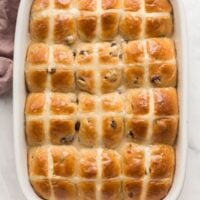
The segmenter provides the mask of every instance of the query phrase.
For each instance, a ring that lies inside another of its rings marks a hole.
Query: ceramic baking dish
[[[13,100],[14,104],[13,108],[14,114],[14,127],[15,149],[15,153],[17,173],[19,181],[21,188],[25,195],[27,200],[38,200],[40,199],[34,191],[30,184],[28,175],[27,160],[27,148],[24,131],[24,108],[26,96],[26,91],[24,73],[25,60],[27,47],[29,40],[28,28],[29,26],[29,15],[32,2],[33,1],[21,0],[17,21],[16,30],[15,40],[14,57],[14,70],[13,93]],[[184,180],[186,162],[187,142],[187,105],[187,83],[188,79],[187,74],[187,52],[186,23],[184,16],[184,12],[183,5],[181,0],[170,0],[173,6],[174,12],[174,28],[175,26],[174,39],[176,44],[178,65],[178,71],[179,75],[178,88],[179,97],[180,115],[179,132],[176,147],[176,170],[174,180],[172,187],[165,200],[176,200],[180,193]]]

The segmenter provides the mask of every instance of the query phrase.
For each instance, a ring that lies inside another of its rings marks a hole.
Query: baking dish
[[[33,190],[29,182],[28,174],[27,161],[27,149],[24,131],[24,107],[26,96],[26,88],[24,75],[24,71],[26,52],[29,41],[28,26],[29,28],[29,15],[32,1],[21,0],[18,16],[16,28],[15,42],[14,55],[14,67],[13,96],[14,127],[15,149],[15,153],[17,173],[20,185],[27,199],[34,200],[38,200],[40,199]],[[187,42],[185,26],[184,12],[181,0],[170,0],[173,6],[174,12],[174,24],[175,30],[174,35],[174,39],[176,43],[177,53],[179,79],[178,88],[179,97],[180,113],[179,134],[177,139],[176,148],[177,161],[176,164],[176,171],[173,184],[171,189],[165,200],[173,200],[177,199],[180,193],[184,180],[186,160],[187,142],[187,79]]]

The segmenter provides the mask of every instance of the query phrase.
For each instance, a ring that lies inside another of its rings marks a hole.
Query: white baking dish
[[[14,113],[14,127],[15,149],[15,153],[17,173],[20,185],[27,199],[28,200],[38,200],[40,199],[33,190],[29,182],[27,166],[27,149],[24,131],[24,108],[26,96],[25,80],[24,75],[24,71],[26,52],[29,39],[28,30],[30,8],[33,1],[21,0],[17,21],[16,30],[15,40],[14,57],[14,72],[13,91]],[[187,87],[188,83],[187,70],[187,50],[186,25],[184,15],[184,11],[181,0],[171,0],[174,9],[175,29],[174,37],[176,44],[178,60],[179,83],[178,84],[179,99],[180,111],[180,118],[179,133],[176,146],[176,152],[177,158],[176,167],[176,171],[173,185],[168,195],[164,200],[176,200],[180,193],[184,180],[186,162],[187,142],[187,105]]]

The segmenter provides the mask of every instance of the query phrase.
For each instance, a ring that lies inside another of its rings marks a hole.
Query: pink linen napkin
[[[19,2],[19,0],[0,0],[0,95],[5,93],[6,92],[10,89],[11,89],[12,83],[12,68],[13,48],[14,36],[15,30],[15,26],[17,13]]]

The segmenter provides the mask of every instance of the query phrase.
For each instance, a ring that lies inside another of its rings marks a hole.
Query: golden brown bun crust
[[[157,88],[153,89],[130,89],[124,94],[115,93],[105,94],[100,97],[84,93],[80,93],[77,98],[76,95],[71,93],[33,93],[29,95],[27,99],[25,112],[26,116],[26,132],[27,140],[30,145],[35,145],[42,144],[48,141],[52,144],[56,145],[63,144],[69,144],[76,140],[80,144],[88,147],[92,147],[99,144],[98,135],[102,138],[103,145],[108,148],[115,148],[119,145],[121,140],[125,137],[130,141],[142,143],[146,142],[154,144],[164,144],[173,145],[176,138],[178,126],[178,109],[177,94],[175,88]],[[45,119],[47,122],[47,129],[45,133]],[[46,118],[46,113],[49,113],[50,117]],[[98,118],[97,112],[101,112]],[[125,111],[125,115],[122,116],[123,111]],[[77,112],[81,114],[76,117]],[[97,127],[100,122],[100,129]],[[152,126],[150,125],[152,119]]]
[[[31,148],[28,153],[29,172],[29,176],[40,176],[47,177],[48,175],[48,155],[47,148],[43,147],[37,148],[36,146],[35,148]]]
[[[28,49],[27,58],[27,62],[33,64],[47,64],[49,56],[49,52],[48,47],[46,44],[42,43],[34,43],[30,45]]]
[[[104,42],[94,45],[90,43],[81,43],[77,48],[73,50],[64,45],[47,45],[43,43],[32,43],[29,47],[27,54],[26,79],[27,85],[30,92],[43,92],[47,87],[50,91],[57,92],[73,92],[78,89],[92,94],[116,92],[121,86],[125,86],[127,88],[125,89],[143,87],[161,87],[175,87],[177,82],[177,68],[175,58],[175,48],[172,40],[165,38],[154,38],[143,41],[139,40],[126,43],[125,42],[121,45],[116,42]],[[48,63],[52,60],[54,64]],[[148,62],[148,66],[146,66],[145,62]],[[53,52],[53,59],[52,56],[52,50]]]
[[[61,146],[56,147],[56,146],[51,148],[51,152],[53,161],[53,174],[56,176],[66,177],[70,177],[74,175],[75,173],[75,169],[77,160],[76,153],[77,155],[76,149],[72,147],[63,146],[59,147]]]
[[[51,195],[51,188],[50,184],[49,179],[43,179],[41,180],[31,180],[31,183],[36,193],[42,198],[46,199],[50,199]]]
[[[120,69],[112,68],[114,69],[107,69],[101,70],[100,75],[101,85],[101,89],[102,93],[107,93],[116,91],[117,88],[121,85],[122,77],[122,73]]]
[[[102,178],[111,178],[118,177],[121,173],[120,157],[119,154],[118,155],[115,151],[109,150],[104,150],[102,154]]]
[[[112,64],[118,64],[119,60],[119,53],[120,49],[119,44],[118,44],[114,42],[108,43],[109,42],[106,42],[99,44],[98,50],[99,62],[99,63],[103,65]]]
[[[25,112],[26,118],[26,132],[27,140],[29,145],[36,145],[43,144],[46,142],[50,142],[51,144],[58,145],[69,144],[73,142],[75,135],[75,122],[74,115],[77,110],[77,104],[76,95],[69,93],[66,94],[62,93],[50,93],[46,94],[42,93],[31,93],[27,99]],[[49,113],[49,117],[45,116]]]
[[[146,26],[145,30],[146,38],[155,37],[171,36],[173,31],[173,20],[171,16],[167,17],[163,16],[164,17],[146,17],[146,21],[145,28]]]
[[[102,199],[106,199],[113,200],[120,199],[120,194],[121,186],[120,181],[116,180],[114,181],[103,181],[102,184],[101,191],[101,195]]]
[[[26,133],[27,143],[30,145],[40,145],[44,143],[45,139],[45,131],[44,124],[43,120],[28,120],[30,121],[26,121]]]
[[[97,142],[97,119],[94,117],[83,117],[75,124],[79,127],[77,127],[78,135],[79,140],[82,145],[90,147],[95,146]],[[79,126],[78,124],[79,122]]]
[[[26,73],[26,81],[28,88],[29,91],[36,92],[42,92],[44,91],[46,87],[47,77],[47,71],[45,70],[27,70]]]
[[[126,95],[126,112],[130,114],[132,114],[132,113],[136,115],[143,115],[148,114],[149,110],[149,95],[147,90],[139,89],[135,89],[133,90],[129,90]]]
[[[97,165],[96,161],[97,155],[96,151],[92,150],[82,150],[80,154],[79,163],[79,175],[82,177],[90,179],[91,178],[95,178],[97,175]]]
[[[128,66],[124,68],[123,73],[124,83],[126,87],[130,88],[134,88],[141,87],[143,86],[145,81],[144,78],[145,78],[144,76],[145,72],[144,71],[144,67],[140,65],[130,65],[132,66]]]
[[[123,172],[125,176],[136,178],[141,178],[144,176],[145,172],[145,160],[144,155],[145,153],[143,148],[142,147],[142,146],[134,144],[135,143],[130,143],[125,146],[122,154],[123,158],[122,165],[123,163]]]
[[[58,93],[52,93],[50,99],[50,110],[52,114],[65,114],[69,115],[75,113],[77,110],[76,98],[75,94],[70,93],[66,94]]]
[[[37,41],[52,41],[56,43],[61,43],[72,44],[77,40],[77,36],[84,41],[90,41],[97,37],[98,40],[111,41],[117,36],[118,32],[122,38],[128,40],[133,40],[138,38],[167,37],[171,37],[173,30],[173,25],[172,8],[170,2],[166,0],[102,0],[99,4],[97,0],[54,0],[51,5],[50,0],[38,0],[33,2],[30,24],[30,31],[31,39]],[[144,15],[140,16],[139,12],[143,11],[143,3],[144,5]],[[98,17],[100,17],[100,23],[99,23]]]
[[[49,130],[50,140],[52,144],[56,145],[71,144],[69,143],[73,142],[75,133],[74,128],[75,124],[74,119],[58,119],[54,118],[56,119],[50,119],[49,124]]]
[[[25,112],[26,115],[38,115],[42,114],[43,110],[44,112],[45,100],[45,95],[42,93],[31,93],[33,94],[29,94],[27,98]]]
[[[94,94],[95,92],[96,87],[95,84],[96,84],[95,77],[95,71],[93,70],[79,70],[78,72],[77,70],[76,77],[76,84],[79,89],[83,91],[90,92],[88,93]]]
[[[102,7],[104,10],[111,9],[119,8],[120,4],[120,0],[102,0]]]
[[[77,7],[81,10],[89,11],[93,11],[96,10],[96,0],[76,0],[77,2]]]
[[[172,7],[169,0],[145,0],[145,5],[147,13],[148,12],[170,12],[172,11]]]
[[[143,180],[139,179],[133,179],[135,180],[131,179],[125,178],[123,182],[122,189],[123,187],[124,195],[124,199],[131,200],[140,200],[141,192],[142,194],[143,184]]]
[[[156,181],[153,180],[149,182],[147,190],[147,194],[146,198],[149,200],[159,200],[164,198],[168,192],[170,188],[171,184],[171,182],[169,181]]]
[[[149,125],[148,120],[144,119],[137,118],[131,117],[133,118],[126,118],[125,121],[126,130],[126,134],[131,140],[136,142],[141,141],[145,141],[145,140],[147,136],[148,127]]]
[[[55,0],[54,4],[55,8],[62,9],[68,9],[71,5],[73,1],[74,0]]]
[[[54,41],[57,43],[62,43],[71,44],[75,41],[76,37],[75,18],[71,15],[65,14],[67,15],[59,15],[55,16],[54,35]]]
[[[61,68],[63,67],[57,67],[56,72],[52,74],[51,79],[51,90],[54,92],[70,92],[74,91],[75,87],[75,81],[74,72],[71,70],[66,70]]]
[[[165,144],[172,145],[174,144],[176,138],[178,126],[178,120],[177,118],[173,118],[161,117],[163,118],[158,118],[153,121],[153,131],[152,142],[155,143]]]
[[[119,30],[121,34],[125,39],[130,40],[134,40],[139,38],[140,36],[142,23],[142,19],[141,18],[136,16],[132,16],[131,14],[127,13],[123,15],[120,21],[119,28]]]
[[[84,14],[78,18],[77,21],[77,27],[79,35],[80,38],[84,41],[90,41],[95,38],[96,34],[97,22],[97,17],[94,15],[89,15],[85,14],[84,16]]]
[[[141,43],[137,41],[130,41],[132,42],[128,42],[128,43],[123,45],[123,51],[124,55],[123,56],[123,60],[125,64],[139,63],[143,62],[144,58],[144,48],[142,44],[143,43]]]
[[[79,65],[83,66],[88,65],[93,63],[92,61],[94,60],[93,49],[93,48],[92,44],[86,43],[82,43],[78,46],[76,56],[75,60],[76,58],[76,63]]]
[[[162,63],[160,64],[150,64],[149,76],[150,81],[152,85],[152,86],[157,87],[175,87],[176,85],[177,74],[177,70],[176,65],[172,64]]]
[[[44,92],[47,87],[54,92],[67,92],[74,91],[75,87],[75,77],[71,67],[74,60],[72,51],[69,47],[62,45],[47,45],[43,43],[32,43],[29,47],[27,54],[27,66],[25,71],[26,73],[26,81],[28,88],[29,92]],[[53,50],[53,58],[54,66],[49,63],[50,60],[49,51]]]
[[[157,146],[153,146],[151,150],[151,155],[150,168],[151,178],[155,179],[170,178],[172,177],[174,172],[175,158],[174,151],[172,147],[171,146],[161,145],[155,145]]]
[[[78,196],[80,200],[92,200],[96,199],[96,182],[88,181],[83,181],[77,184],[78,192]]]
[[[79,96],[79,112],[87,113],[90,112],[94,112],[96,108],[96,100],[94,96],[86,93],[80,93]]]
[[[96,199],[97,193],[103,199],[120,199],[120,195],[123,191],[124,198],[132,200],[139,199],[145,188],[146,187],[145,199],[162,199],[167,193],[172,183],[172,178],[174,174],[175,162],[175,153],[172,146],[164,145],[152,145],[146,146],[133,143],[126,143],[120,154],[116,150],[105,149],[101,151],[93,149],[82,149],[78,152],[74,146],[43,146],[30,148],[29,153],[29,173],[31,182],[36,192],[43,198],[50,199],[50,195],[55,195],[56,199],[66,199],[66,197],[70,197],[70,199],[77,199],[77,196],[84,200],[93,198]],[[121,175],[124,178],[121,180]]]
[[[54,51],[54,62],[58,64],[71,65],[73,62],[73,55],[72,51],[69,47],[62,45],[54,45],[53,49]]]
[[[29,46],[27,54],[27,62],[34,65],[41,64],[47,64],[49,60],[49,46],[44,43],[33,43],[30,45]],[[62,45],[53,45],[53,61],[57,64],[61,64],[66,65],[64,66],[71,65],[73,62],[73,55],[72,51],[69,47]]]
[[[68,181],[62,180],[53,179],[52,182],[52,188],[54,192],[55,198],[57,200],[66,200],[64,199],[76,200],[76,189],[74,184]]]
[[[119,14],[114,12],[109,11],[104,13],[101,16],[101,30],[100,39],[105,40],[111,40],[117,35],[119,20],[119,16],[120,18]]]
[[[160,60],[160,61],[164,61],[172,59],[176,58],[175,57],[175,51],[174,44],[171,39],[165,38],[155,38],[147,40],[147,52],[149,56],[151,61]]]
[[[102,133],[103,143],[106,148],[114,148],[118,146],[120,142],[123,137],[124,127],[123,118],[120,116],[114,115],[116,116],[104,116],[102,119]]]
[[[30,35],[31,39],[36,41],[43,42],[47,40],[49,32],[49,20],[50,20],[48,16],[40,16],[36,17],[32,17],[30,23]]]
[[[174,115],[178,114],[177,96],[176,89],[174,88],[164,88],[160,89],[155,89],[154,91],[155,111],[155,115],[167,116],[168,115]]]
[[[125,10],[132,11],[138,11],[141,7],[141,0],[123,0],[123,6]]]
[[[109,93],[111,94],[102,95],[102,100],[101,98],[102,106],[102,110],[105,112],[122,112],[123,110],[123,100],[121,96],[117,93]]]
[[[32,5],[31,12],[41,11],[48,8],[49,6],[49,0],[34,0]]]

